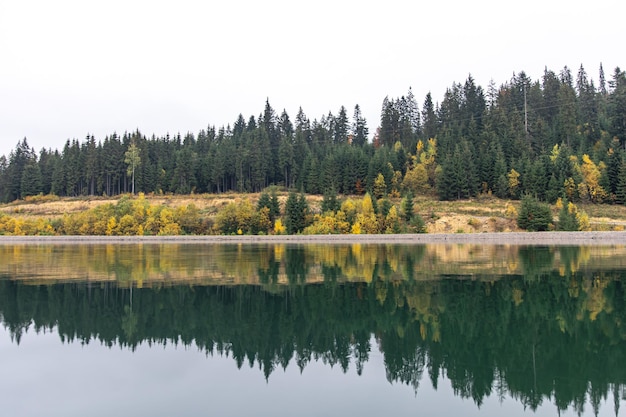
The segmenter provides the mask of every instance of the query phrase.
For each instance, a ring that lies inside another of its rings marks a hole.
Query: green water
[[[0,356],[3,370],[0,385],[3,415],[19,416],[128,415],[252,415],[256,416],[327,415],[594,415],[623,415],[626,377],[626,247],[537,247],[458,245],[434,246],[364,245],[126,245],[50,245],[0,246]]]

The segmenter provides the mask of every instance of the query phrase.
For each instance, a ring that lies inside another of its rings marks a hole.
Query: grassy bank
[[[512,232],[519,231],[516,222],[516,213],[519,207],[519,201],[502,200],[488,197],[456,201],[439,201],[418,196],[414,201],[414,212],[424,220],[426,233],[475,233]],[[16,221],[44,224],[57,225],[71,217],[83,215],[101,206],[115,206],[124,198],[133,201],[139,197],[127,196],[112,197],[88,197],[62,198],[54,196],[39,196],[0,205],[0,212],[5,221],[10,218]],[[224,194],[181,195],[145,195],[145,199],[150,206],[168,209],[173,213],[184,211],[184,208],[193,207],[195,215],[207,224],[203,233],[214,233],[210,228],[220,211],[232,203],[238,204],[247,200],[255,207],[261,194],[246,194],[228,193]],[[626,206],[614,205],[580,204],[577,205],[588,214],[592,231],[622,231],[626,226]],[[322,196],[310,195],[306,197],[310,210],[314,213],[321,211]],[[278,192],[278,198],[283,211],[287,198],[287,192]],[[391,199],[392,204],[399,208],[401,204],[400,199]],[[553,212],[556,218],[559,209],[553,206]],[[361,196],[351,197],[358,200]]]

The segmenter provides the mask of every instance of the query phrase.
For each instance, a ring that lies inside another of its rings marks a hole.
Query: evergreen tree
[[[556,229],[560,231],[578,231],[580,225],[576,214],[575,206],[571,203],[566,200],[564,200],[561,208],[559,212],[558,222]]]
[[[334,130],[333,139],[334,144],[340,144],[347,143],[348,139],[349,127],[349,122],[346,108],[342,105],[338,114],[333,121],[333,132]]]
[[[279,147],[279,166],[282,176],[283,181],[286,187],[291,188],[294,186],[294,180],[293,171],[296,164],[294,156],[293,138],[289,136],[282,136]]]
[[[351,127],[351,131],[352,143],[358,146],[362,146],[366,144],[368,140],[368,128],[366,123],[366,119],[362,115],[361,110],[358,104],[354,108],[353,122]]]
[[[623,158],[623,151],[619,147],[619,143],[616,143],[618,149],[609,148],[606,165],[606,169],[603,173],[603,177],[606,177],[606,181],[602,185],[610,194],[615,195],[617,191],[619,180],[620,168]]]
[[[626,72],[621,71],[619,67],[617,67],[614,72],[613,79],[610,83],[611,91],[608,100],[608,115],[610,119],[610,130],[611,134],[619,139],[622,148],[626,148]]]
[[[267,192],[262,192],[259,197],[259,201],[258,199],[256,210],[257,208],[257,212],[260,212],[263,208],[267,207],[269,209],[271,205],[271,201],[270,196]]]
[[[622,158],[619,171],[617,187],[615,192],[616,196],[616,201],[621,204],[626,204],[626,159]]]
[[[434,105],[433,104],[432,97],[429,91],[426,96],[422,110],[422,121],[423,137],[426,139],[435,138],[437,131],[437,117]]]
[[[298,195],[292,191],[288,196],[285,207],[285,226],[288,234],[295,234],[301,232],[306,226],[306,217],[308,213],[308,206],[304,194]]]
[[[280,209],[277,195],[275,191],[276,190],[272,190],[271,195],[266,192],[261,193],[260,197],[257,203],[257,212],[261,212],[265,208],[267,209],[269,217],[269,221],[273,224],[280,214]]]
[[[278,162],[278,152],[280,141],[280,136],[277,127],[277,120],[276,115],[267,98],[262,118],[260,118],[260,123],[265,133],[260,142],[262,155],[265,156],[263,166],[267,166],[267,181],[272,182],[279,171]]]
[[[463,99],[461,108],[462,114],[466,124],[465,133],[469,140],[473,142],[479,138],[475,132],[472,136],[470,133],[471,132],[470,125],[474,124],[474,129],[476,133],[482,130],[482,117],[486,107],[486,103],[482,87],[476,85],[472,76],[470,74],[463,87]]]
[[[81,152],[85,154],[85,178],[88,185],[88,195],[95,195],[96,191],[97,177],[99,169],[98,164],[98,150],[94,135],[88,136],[82,146]]]
[[[559,197],[562,197],[562,184],[557,179],[554,173],[550,177],[547,187],[546,192],[546,201],[552,203],[556,202]]]
[[[416,135],[421,135],[421,126],[420,113],[419,108],[411,87],[410,86],[405,99],[406,114],[405,118],[409,121],[412,131]]]
[[[4,203],[9,202],[11,198],[9,194],[10,194],[9,184],[8,179],[9,179],[8,170],[8,163],[6,158],[4,155],[0,155],[0,202]]]
[[[36,195],[42,193],[42,178],[40,168],[34,161],[27,164],[23,171],[21,181],[21,198]]]
[[[552,223],[552,216],[550,208],[547,204],[541,203],[534,197],[528,195],[524,195],[521,202],[520,209],[518,213],[517,223],[520,228],[530,231],[547,231]]]
[[[298,197],[295,192],[291,191],[288,195],[285,205],[285,226],[287,234],[295,234],[298,229],[299,220],[298,207]]]
[[[379,139],[381,144],[392,148],[396,141],[400,140],[401,131],[400,114],[394,101],[389,99],[387,96],[383,101],[381,116],[380,132]]]
[[[403,218],[406,222],[410,222],[414,215],[414,200],[413,193],[409,190],[405,195],[401,203],[401,210]]]
[[[328,189],[324,194],[323,199],[321,205],[321,209],[322,213],[331,212],[337,212],[340,208],[340,203],[337,198],[337,195],[334,189]]]
[[[270,218],[274,223],[274,220],[280,216],[280,205],[277,193],[275,189],[272,189],[270,199],[269,205],[270,213]]]
[[[563,83],[559,89],[557,97],[559,104],[558,109],[558,115],[559,137],[560,141],[567,143],[569,146],[573,146],[576,133],[577,122],[576,117],[576,95],[574,89],[567,83]]]
[[[34,150],[29,146],[26,138],[24,138],[9,155],[8,165],[5,171],[7,176],[8,201],[12,201],[22,197],[21,187],[23,174],[27,166],[32,164],[36,164],[36,156]]]

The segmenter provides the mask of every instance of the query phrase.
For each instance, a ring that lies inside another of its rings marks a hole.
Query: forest
[[[38,152],[29,146],[27,138],[20,140],[8,156],[0,156],[0,202],[8,202],[34,195],[79,196],[112,196],[124,193],[186,194],[191,193],[258,192],[272,185],[307,194],[363,195],[368,193],[377,198],[384,196],[423,195],[444,200],[466,199],[485,193],[512,200],[531,195],[541,201],[555,203],[560,197],[572,202],[626,204],[626,74],[618,66],[607,80],[600,63],[597,83],[582,66],[575,73],[567,66],[556,72],[546,68],[540,80],[532,80],[522,71],[498,87],[493,81],[485,88],[476,84],[471,75],[462,83],[454,83],[446,90],[441,102],[434,102],[429,92],[420,107],[411,89],[400,98],[385,97],[382,102],[379,126],[372,135],[358,105],[350,113],[345,107],[311,121],[300,108],[293,121],[286,111],[276,112],[267,100],[259,116],[238,116],[232,125],[219,127],[209,126],[197,133],[147,137],[140,132],[112,133],[103,139],[88,135],[82,140],[68,139],[62,149],[42,149]]]

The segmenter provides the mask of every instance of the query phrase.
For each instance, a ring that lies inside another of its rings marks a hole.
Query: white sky
[[[285,108],[293,122],[300,105],[311,121],[345,106],[351,118],[355,103],[360,105],[372,134],[379,123],[381,105],[385,95],[394,98],[405,94],[411,86],[420,108],[428,90],[438,102],[453,82],[464,82],[470,73],[485,90],[491,78],[499,85],[509,80],[514,72],[525,71],[534,81],[540,78],[546,66],[558,73],[567,64],[575,75],[581,63],[597,84],[599,66],[602,61],[608,81],[617,65],[623,68],[625,29],[623,18],[624,5],[616,0],[577,1],[530,0],[522,2],[437,0],[429,2],[389,0],[377,2],[330,0],[303,2],[276,0],[167,1],[155,0],[0,0],[0,155],[7,155],[24,136],[37,152],[43,147],[61,150],[67,138],[83,140],[88,133],[101,140],[110,133],[139,130],[147,136],[194,132],[209,126],[232,125],[239,113],[258,116],[263,110],[266,98],[279,115]]]

